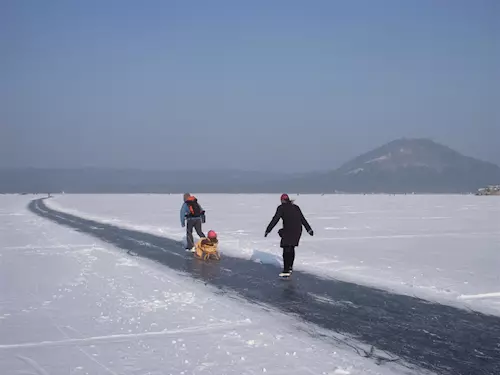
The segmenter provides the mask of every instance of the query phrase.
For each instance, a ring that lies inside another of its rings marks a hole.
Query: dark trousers
[[[288,272],[292,270],[295,257],[295,250],[294,246],[287,246],[283,247],[283,256],[284,268],[284,272]]]
[[[190,249],[194,247],[193,228],[197,231],[196,232],[200,238],[205,236],[205,235],[202,230],[202,222],[201,218],[199,219],[188,219],[187,221],[186,228],[186,232],[187,242],[186,249]]]

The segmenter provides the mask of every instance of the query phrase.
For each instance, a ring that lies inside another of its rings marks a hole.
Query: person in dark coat
[[[280,247],[283,248],[283,256],[284,268],[280,276],[289,276],[292,272],[295,255],[295,247],[298,247],[302,233],[302,228],[303,226],[312,237],[314,233],[311,227],[305,218],[299,206],[292,201],[287,194],[282,194],[281,199],[281,204],[277,209],[275,214],[265,231],[265,238],[269,234],[282,218],[283,224],[283,228],[277,231],[281,238]]]

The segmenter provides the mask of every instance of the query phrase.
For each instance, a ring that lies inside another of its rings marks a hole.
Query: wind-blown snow
[[[107,374],[278,374],[394,374],[404,372],[395,366],[380,367],[370,360],[311,337],[296,328],[299,323],[293,318],[279,313],[262,312],[257,306],[216,294],[214,290],[166,268],[160,268],[145,260],[132,258],[113,246],[34,215],[26,210],[27,197],[0,196],[0,373],[45,375],[74,374],[102,375]],[[66,196],[57,198],[57,204],[124,225],[134,226],[179,237],[182,233],[176,226],[178,219],[178,201],[172,197],[169,204],[164,204],[164,197],[102,196]],[[254,226],[244,226],[252,221],[251,207],[258,206],[259,196],[240,207],[244,212],[234,212],[229,201],[221,209],[226,215],[216,216],[216,201],[205,195],[203,202],[209,213],[209,221],[220,233],[228,249],[236,242],[258,261],[268,260],[271,255],[257,238],[261,217],[253,216]]]
[[[500,261],[500,200],[495,197],[483,197],[459,195],[418,195],[396,196],[374,195],[300,195],[295,198],[315,231],[314,237],[304,234],[297,252],[295,269],[308,271],[324,276],[383,288],[450,304],[500,314],[500,276],[498,272]],[[223,252],[257,262],[278,264],[282,262],[277,231],[279,224],[267,238],[262,235],[279,202],[279,197],[272,195],[234,195],[200,194],[199,198],[207,213],[207,222],[203,229],[214,229],[219,233]],[[179,240],[185,238],[184,229],[180,227],[179,214],[182,197],[178,195],[62,195],[46,202],[49,207],[88,218]],[[482,298],[462,298],[466,295],[487,295]]]

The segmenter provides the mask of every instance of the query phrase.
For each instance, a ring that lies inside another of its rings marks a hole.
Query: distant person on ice
[[[184,202],[181,208],[180,213],[181,226],[186,228],[186,237],[187,241],[186,246],[186,251],[190,251],[194,253],[196,251],[194,243],[193,232],[193,227],[197,233],[200,238],[206,237],[202,230],[202,225],[205,221],[205,212],[201,206],[198,202],[196,198],[188,193],[185,193],[183,199],[184,197]]]
[[[299,246],[299,242],[302,234],[302,226],[304,226],[309,234],[313,237],[313,231],[304,216],[299,206],[298,206],[291,200],[287,194],[281,194],[281,204],[277,209],[275,214],[268,226],[265,232],[265,238],[269,234],[281,218],[283,222],[283,228],[278,231],[281,238],[280,245],[283,249],[283,260],[284,266],[283,271],[279,276],[291,276],[295,256],[295,247]]]

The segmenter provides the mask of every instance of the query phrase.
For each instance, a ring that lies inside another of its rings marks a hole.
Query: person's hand
[[[270,233],[266,231],[264,235],[264,237],[268,237],[266,236]]]
[[[314,231],[312,229],[308,231],[309,235],[312,236],[314,235]]]

